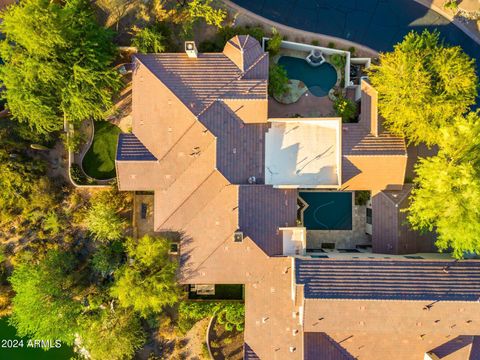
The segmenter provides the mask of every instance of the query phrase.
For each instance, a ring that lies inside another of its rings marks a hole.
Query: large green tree
[[[135,351],[141,347],[145,341],[145,337],[139,320],[131,310],[121,309],[112,310],[108,308],[101,311],[97,314],[90,314],[82,319],[82,323],[80,332],[81,344],[87,349],[92,360],[105,360],[103,359],[118,360],[133,358]]]
[[[123,234],[126,223],[119,214],[124,204],[122,195],[115,191],[101,191],[91,198],[91,205],[87,212],[86,220],[88,228],[97,241],[112,241],[122,239]]]
[[[0,29],[6,38],[0,43],[0,55],[4,62],[0,69],[0,80],[5,89],[2,93],[14,118],[27,122],[39,132],[48,132],[60,129],[65,121],[76,122],[89,118],[100,119],[112,104],[111,100],[112,92],[118,89],[120,83],[117,73],[110,68],[115,52],[111,33],[97,24],[92,13],[90,4],[85,0],[68,0],[64,2],[54,2],[46,0],[23,0],[18,5],[8,8],[2,16],[3,20]]]
[[[471,252],[480,254],[480,119],[478,113],[470,113],[466,117],[456,116],[453,124],[439,131],[440,152],[436,156],[420,159],[415,168],[417,176],[414,180],[415,185],[411,198],[412,202],[408,210],[408,219],[414,229],[426,231],[436,231],[438,235],[437,245],[440,250],[446,250],[453,249],[453,253],[456,258],[462,258],[465,252]]]
[[[385,53],[380,55],[380,63],[371,67],[369,75],[372,84],[377,90],[379,94],[379,111],[385,119],[385,124],[392,133],[406,137],[409,142],[415,144],[424,142],[428,145],[436,144],[438,140],[439,129],[449,124],[456,115],[463,114],[475,103],[477,92],[478,81],[475,71],[474,60],[464,53],[460,47],[451,47],[444,44],[440,39],[438,31],[431,33],[426,30],[421,34],[413,32],[409,33],[402,42],[396,45],[393,52]]]
[[[10,318],[11,323],[15,326],[19,335],[32,337],[36,339],[58,339],[68,344],[72,344],[74,340],[74,335],[77,329],[77,318],[82,310],[79,302],[72,299],[75,293],[74,269],[76,262],[74,256],[70,253],[55,251],[49,251],[43,259],[37,261],[33,259],[34,255],[26,256],[18,263],[9,279],[15,293],[13,300],[13,312]]]
[[[147,316],[148,314],[161,311],[165,306],[172,305],[179,301],[180,291],[175,280],[177,263],[171,259],[169,253],[170,247],[170,243],[167,239],[152,237],[147,235],[137,240],[132,239],[128,239],[126,243],[127,253],[130,260],[121,268],[112,288],[112,295],[118,298],[120,305],[124,307],[132,307],[143,316]]]
[[[227,15],[226,11],[224,9],[216,8],[212,6],[212,0],[191,0],[187,5],[189,17],[193,21],[197,19],[204,19],[207,24],[216,26],[220,29]]]

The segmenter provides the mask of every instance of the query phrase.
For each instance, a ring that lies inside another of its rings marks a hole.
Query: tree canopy
[[[225,10],[212,7],[212,0],[192,0],[187,4],[189,16],[192,21],[201,18],[203,18],[208,25],[213,25],[221,29],[222,24],[225,19],[227,14]]]
[[[83,318],[80,332],[82,346],[88,349],[91,360],[102,360],[106,359],[115,360],[120,360],[128,358],[133,358],[135,351],[141,347],[145,340],[145,335],[142,330],[140,321],[133,312],[125,309],[118,309],[114,311],[109,309],[101,310],[99,314],[91,315]]]
[[[121,239],[123,235],[124,229],[126,224],[119,214],[122,209],[122,196],[114,191],[102,191],[91,198],[91,205],[87,212],[86,220],[88,228],[97,241],[112,241]]]
[[[480,254],[480,119],[478,113],[470,113],[465,117],[457,116],[452,125],[441,129],[439,133],[440,150],[437,156],[420,159],[415,168],[417,176],[414,180],[415,187],[412,191],[411,204],[408,210],[408,219],[414,229],[426,231],[435,230],[438,235],[437,245],[440,250],[446,250],[453,249],[453,253],[456,258],[462,258],[465,252],[470,252]]]
[[[162,34],[161,30],[158,26],[152,25],[141,29],[134,28],[135,33],[132,42],[132,46],[136,47],[140,53],[159,53],[164,52],[166,48],[165,44],[166,40],[165,36]]]
[[[25,0],[14,6],[8,8],[3,14],[0,29],[6,38],[0,43],[0,55],[4,62],[0,69],[0,81],[6,90],[2,93],[14,118],[27,122],[39,132],[51,132],[61,128],[65,119],[72,122],[78,122],[88,118],[100,119],[112,104],[111,100],[112,92],[117,90],[120,85],[117,73],[110,68],[115,54],[115,48],[112,42],[112,33],[99,26],[94,19],[90,5],[86,0],[68,0],[62,3],[45,0]]]
[[[437,144],[439,131],[442,127],[451,124],[453,118],[468,111],[469,107],[475,103],[477,92],[478,81],[475,71],[475,63],[459,46],[451,47],[443,43],[438,32],[430,32],[426,30],[421,34],[413,32],[409,33],[402,42],[396,45],[393,52],[380,54],[380,65],[371,65],[369,76],[372,84],[379,93],[379,112],[385,119],[385,125],[394,134],[405,137],[410,143],[417,144],[421,142],[431,145]]]
[[[77,326],[76,322],[81,310],[80,303],[72,300],[74,293],[74,285],[73,270],[76,263],[75,258],[72,254],[58,251],[50,251],[44,258],[36,262],[26,256],[15,268],[9,279],[15,293],[13,300],[13,312],[10,319],[11,323],[15,326],[20,336],[29,336],[38,339],[58,339],[68,344],[72,344]]]
[[[124,307],[131,307],[143,316],[147,316],[148,314],[161,311],[166,306],[173,305],[179,300],[180,292],[175,279],[177,266],[176,262],[170,259],[169,253],[170,247],[170,243],[167,239],[153,237],[146,235],[136,241],[130,238],[126,242],[127,255],[130,260],[119,271],[111,291],[113,296],[118,298],[120,305]]]

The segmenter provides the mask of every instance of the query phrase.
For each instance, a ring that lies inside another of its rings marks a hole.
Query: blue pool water
[[[282,66],[286,69],[288,78],[302,81],[308,88],[313,95],[320,97],[328,95],[329,90],[337,83],[337,73],[335,68],[330,64],[326,62],[316,68],[312,66],[304,59],[288,56],[281,56],[278,61],[278,64]]]
[[[303,222],[307,230],[352,230],[352,192],[338,192],[302,191],[298,194],[308,205],[303,214]]]

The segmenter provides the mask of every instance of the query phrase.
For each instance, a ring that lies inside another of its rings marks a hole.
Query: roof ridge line
[[[248,69],[244,71],[241,78],[243,79],[243,78],[247,73],[251,71],[253,67],[257,65],[260,61],[268,55],[268,54],[269,53],[265,52],[260,56],[256,60]]]
[[[173,94],[173,95],[195,118],[196,116],[195,112],[176,94],[176,93],[156,75],[155,74],[145,63],[138,58],[138,55],[143,55],[141,54],[137,54],[133,56],[147,69],[153,77],[159,81],[169,92]],[[170,53],[177,55],[183,53]],[[162,55],[160,54],[153,54],[156,55]]]
[[[195,271],[209,259],[220,247],[222,245],[231,237],[234,232],[229,235],[222,241],[220,242],[218,246],[213,249],[198,265],[193,271]],[[233,185],[235,184],[230,184],[225,185],[220,192],[215,195],[210,201],[209,203],[219,196],[220,193],[226,188],[230,186],[236,186],[238,191],[239,185]],[[188,225],[195,217],[185,224]],[[213,170],[216,171],[218,170]]]

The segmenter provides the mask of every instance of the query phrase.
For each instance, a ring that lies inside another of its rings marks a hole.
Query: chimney
[[[378,116],[378,95],[377,91],[373,88],[367,80],[363,79],[361,81],[361,105],[360,124],[376,138],[379,134],[379,125],[380,127]]]
[[[196,58],[198,57],[198,53],[195,42],[193,41],[186,41],[185,44],[185,51],[189,58]]]

